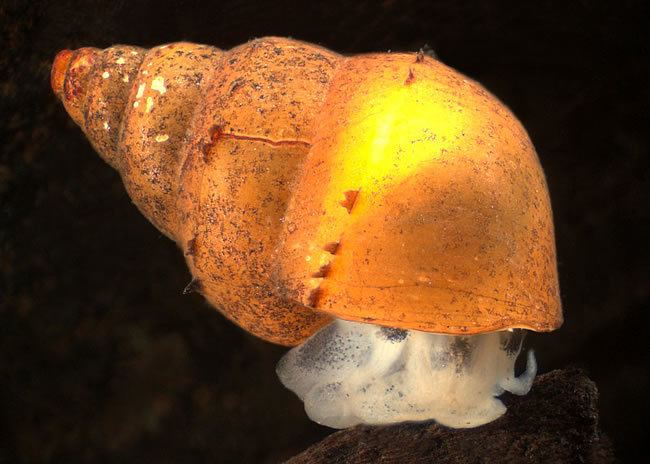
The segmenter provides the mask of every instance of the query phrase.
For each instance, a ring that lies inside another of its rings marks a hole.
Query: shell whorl
[[[73,51],[65,50],[57,54],[52,71],[52,87],[72,118],[87,135],[93,146],[107,163],[118,170],[125,165],[119,153],[118,144],[121,124],[133,82],[145,55],[145,50],[135,47],[115,46],[104,50],[87,47]]]
[[[222,52],[214,47],[180,42],[156,47],[148,50],[131,46],[114,46],[106,49],[84,48],[74,51],[64,50],[57,55],[52,71],[51,82],[54,90],[75,122],[80,126],[102,158],[119,172],[132,199],[145,216],[160,230],[172,239],[177,240],[177,212],[175,207],[181,161],[179,156],[194,109],[203,94],[210,69],[216,66]]]

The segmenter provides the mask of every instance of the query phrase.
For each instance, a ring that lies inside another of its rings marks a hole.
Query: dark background
[[[648,353],[650,232],[647,202],[649,102],[648,12],[641,1],[476,2],[438,1],[336,1],[306,5],[287,1],[195,1],[87,2],[65,0],[45,2],[0,1],[0,154],[0,462],[275,462],[298,452],[332,431],[307,421],[300,402],[278,383],[273,366],[285,350],[255,339],[230,324],[195,295],[180,294],[190,279],[180,252],[137,212],[124,192],[117,174],[102,162],[50,92],[48,79],[50,63],[58,49],[126,43],[147,46],[184,39],[228,48],[262,35],[280,35],[311,41],[343,53],[395,50],[415,51],[428,44],[443,61],[484,84],[515,112],[529,131],[546,173],[554,208],[565,324],[558,332],[530,336],[527,343],[536,349],[542,372],[571,365],[584,366],[600,388],[601,423],[622,460],[631,462],[648,439]]]

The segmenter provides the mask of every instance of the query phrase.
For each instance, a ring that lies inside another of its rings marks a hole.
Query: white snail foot
[[[301,345],[290,350],[280,361],[277,367],[278,376],[285,386],[293,391],[304,401],[307,415],[316,422],[334,428],[344,428],[359,424],[386,424],[407,421],[434,420],[443,425],[456,428],[475,427],[492,421],[505,413],[506,408],[497,397],[505,391],[524,396],[529,391],[536,373],[535,355],[529,351],[526,371],[519,377],[514,376],[514,364],[521,348],[523,331],[506,331],[470,336],[454,336],[388,328],[367,324],[337,320],[316,333]]]

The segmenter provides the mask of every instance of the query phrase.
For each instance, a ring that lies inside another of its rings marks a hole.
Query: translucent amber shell
[[[507,108],[481,86],[439,62],[418,52],[345,56],[299,41],[271,37],[255,40],[228,51],[198,44],[174,43],[147,50],[128,46],[60,52],[52,69],[52,88],[103,158],[119,171],[135,204],[148,219],[182,248],[194,279],[187,289],[201,292],[220,311],[249,332],[275,343],[295,346],[336,316],[342,319],[445,334],[473,334],[517,327],[549,332],[562,323],[550,202],[539,160],[524,129]]]

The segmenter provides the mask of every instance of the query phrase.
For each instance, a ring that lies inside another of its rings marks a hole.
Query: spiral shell
[[[298,344],[336,316],[347,320],[436,333],[472,334],[512,328],[552,331],[562,323],[551,210],[547,187],[536,153],[523,127],[501,102],[476,83],[422,53],[373,54],[345,57],[320,47],[293,40],[272,37],[255,40],[228,51],[198,44],[174,43],[146,50],[128,46],[60,52],[52,69],[52,88],[102,157],[120,173],[130,197],[147,218],[182,248],[194,279],[187,289],[198,291],[231,320],[260,338],[286,345]]]

